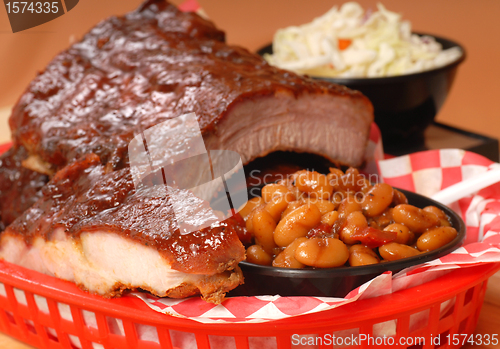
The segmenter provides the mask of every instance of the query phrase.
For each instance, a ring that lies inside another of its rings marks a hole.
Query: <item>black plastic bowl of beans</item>
[[[465,236],[465,225],[459,216],[449,208],[431,199],[418,194],[394,188],[385,183],[375,183],[352,167],[344,171],[330,167],[330,173],[324,174],[313,171],[301,170],[277,182],[263,186],[260,195],[251,199],[240,212],[249,234],[244,242],[246,249],[246,261],[239,263],[245,277],[245,284],[233,291],[231,295],[264,295],[344,297],[352,290],[385,271],[395,272],[445,255],[459,247]]]

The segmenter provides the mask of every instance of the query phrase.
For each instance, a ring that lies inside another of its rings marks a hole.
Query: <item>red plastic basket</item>
[[[9,143],[0,144],[0,155],[7,151],[12,145],[13,144],[9,142]]]
[[[483,301],[488,278],[500,269],[500,264],[487,264],[455,270],[437,279],[419,286],[380,297],[354,302],[332,310],[263,323],[229,323],[205,324],[188,319],[175,317],[155,312],[139,299],[131,297],[107,299],[84,292],[74,284],[2,261],[0,261],[0,331],[36,347],[43,348],[101,348],[234,349],[338,348],[331,343],[333,334],[338,338],[366,338],[348,348],[386,347],[389,342],[391,348],[459,348],[448,340],[455,334],[473,334]],[[377,329],[390,323],[394,333],[387,338],[377,337]],[[10,144],[0,145],[0,154],[9,148]],[[439,345],[431,340],[439,338]]]
[[[326,343],[333,334],[370,338],[349,348],[371,348],[383,343],[376,339],[376,327],[393,320],[396,333],[384,341],[395,348],[437,348],[430,338],[440,338],[440,348],[460,347],[447,342],[447,335],[473,333],[482,305],[488,278],[500,268],[500,264],[487,264],[456,270],[423,285],[384,296],[355,302],[332,310],[264,323],[238,323],[204,324],[192,320],[165,315],[152,310],[139,299],[128,297],[117,299],[106,299],[83,292],[74,284],[5,262],[0,260],[0,331],[38,348],[168,348],[233,349],[298,348],[299,338],[314,339],[318,345],[305,346],[309,348],[334,348]],[[420,316],[424,321],[418,328],[409,329],[414,316]],[[442,304],[453,304],[443,315]],[[315,338],[324,338],[323,343]]]

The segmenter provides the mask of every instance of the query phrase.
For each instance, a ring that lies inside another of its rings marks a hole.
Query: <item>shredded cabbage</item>
[[[265,59],[272,65],[302,74],[327,77],[378,77],[410,74],[443,66],[459,58],[463,54],[459,47],[455,47],[443,50],[441,45],[432,37],[412,34],[410,21],[401,20],[401,15],[387,10],[382,4],[377,4],[377,12],[365,11],[357,2],[347,2],[339,8],[335,6],[325,14],[315,19],[310,23],[299,26],[294,26],[278,30],[273,38],[273,55],[265,54]]]

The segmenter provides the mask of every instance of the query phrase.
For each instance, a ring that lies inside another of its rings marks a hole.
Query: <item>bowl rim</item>
[[[412,32],[412,34],[416,34],[420,36],[429,36],[435,38],[437,42],[442,44],[445,43],[450,47],[459,47],[463,54],[457,59],[443,66],[424,71],[407,74],[382,77],[349,78],[345,77],[328,77],[316,76],[304,74],[304,75],[314,79],[331,82],[342,85],[353,85],[360,86],[382,83],[396,83],[417,77],[422,77],[422,78],[442,72],[456,67],[465,61],[467,54],[465,48],[459,43],[446,37],[438,36],[423,32]],[[272,47],[273,43],[272,42],[257,50],[257,54],[262,56],[266,53],[272,52]]]
[[[297,269],[258,265],[244,261],[238,263],[244,274],[247,272],[276,277],[286,277],[309,278],[313,279],[331,277],[340,277],[362,275],[381,274],[388,271],[396,272],[409,267],[419,265],[425,262],[431,261],[441,257],[459,248],[466,236],[466,227],[464,222],[458,214],[448,207],[426,196],[402,189],[395,188],[406,195],[410,204],[418,207],[422,205],[416,205],[411,202],[416,201],[422,201],[426,203],[423,207],[433,205],[444,211],[450,218],[453,227],[457,230],[458,234],[452,241],[438,249],[420,254],[416,256],[398,260],[363,266],[346,266],[342,267],[321,269],[317,268]]]

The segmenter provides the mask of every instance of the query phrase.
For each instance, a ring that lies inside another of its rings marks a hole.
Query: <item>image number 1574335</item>
[[[12,13],[16,14],[19,13],[23,14],[28,12],[33,13],[41,14],[42,13],[58,13],[60,9],[57,2],[29,2],[25,1],[21,2],[13,1],[15,2],[6,2],[5,4],[8,14]]]
[[[58,18],[75,7],[79,0],[36,1],[18,1],[4,0],[5,7],[13,33],[32,28]]]

